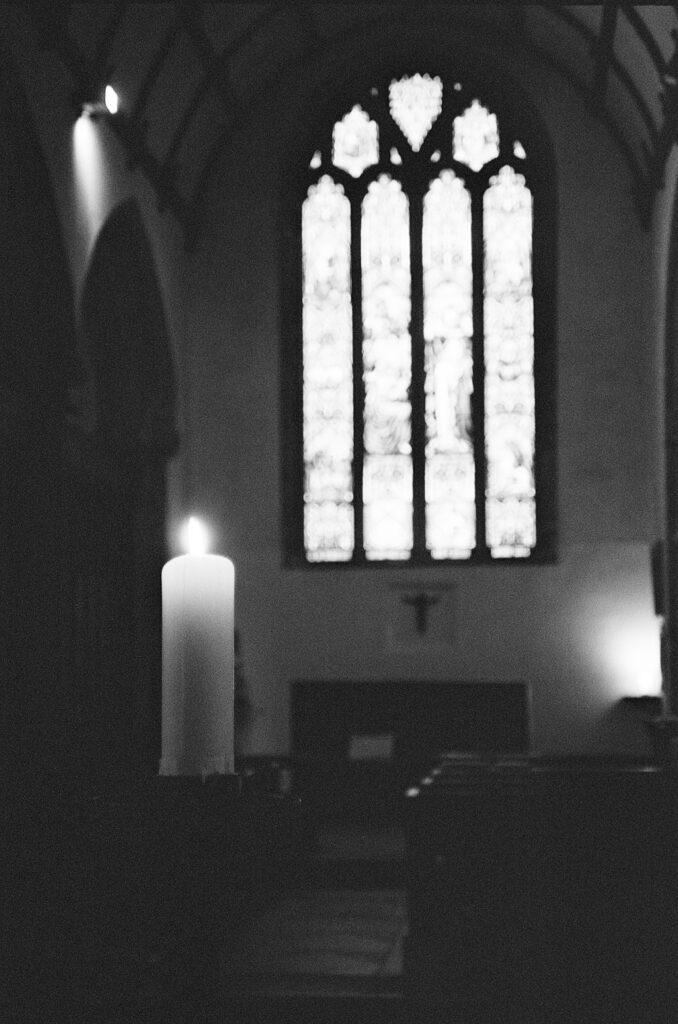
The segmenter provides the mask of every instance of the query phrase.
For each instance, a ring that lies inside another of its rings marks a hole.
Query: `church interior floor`
[[[37,979],[20,970],[9,987],[26,994],[26,1011],[14,999],[0,1008],[0,1018],[7,1024],[68,1024],[81,1019],[94,1024],[293,1024],[405,1024],[403,990],[403,944],[407,928],[407,904],[404,883],[404,843],[399,828],[321,827],[313,847],[295,873],[290,886],[254,900],[237,928],[224,909],[224,939],[210,954],[212,963],[185,964],[169,944],[168,950],[137,949],[127,939],[134,934],[135,921],[119,934],[107,930],[105,944],[83,933],[65,958],[57,937]]]
[[[403,993],[403,946],[407,929],[407,901],[404,886],[404,842],[401,829],[394,827],[367,828],[361,825],[325,825],[317,831],[313,855],[308,858],[303,886],[280,894],[253,916],[238,937],[237,949],[222,966],[222,985],[235,996],[243,1024],[284,1024],[288,1021],[341,1024],[401,1024],[404,1020]]]

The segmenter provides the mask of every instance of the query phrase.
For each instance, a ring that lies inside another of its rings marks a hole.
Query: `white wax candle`
[[[234,769],[233,715],[234,701],[234,566],[227,558],[213,554],[187,554],[171,559],[162,569],[162,753],[159,775],[205,775],[232,773]]]

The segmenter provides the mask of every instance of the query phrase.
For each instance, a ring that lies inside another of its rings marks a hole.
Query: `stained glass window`
[[[391,115],[408,140],[414,152],[418,152],[432,125],[441,112],[442,104],[442,83],[440,78],[417,74],[391,83],[389,88],[390,108]]]
[[[297,534],[290,531],[289,550],[306,563],[352,564],[529,561],[553,556],[551,520],[544,540],[544,507],[552,517],[552,445],[539,442],[552,421],[554,395],[537,387],[537,365],[553,366],[551,339],[535,331],[535,302],[541,302],[543,328],[546,300],[537,290],[533,254],[540,223],[535,211],[532,144],[526,150],[519,139],[533,138],[514,112],[509,123],[522,133],[517,138],[503,125],[501,112],[455,79],[448,82],[424,72],[373,86],[329,126],[325,144],[319,137],[305,159],[308,179],[301,208],[301,253],[300,362],[284,360],[291,395],[300,388],[301,431],[288,427],[289,450],[296,453],[287,492],[290,508],[304,509]]]
[[[359,177],[365,169],[377,163],[378,159],[378,126],[360,106],[354,106],[350,112],[340,121],[335,124],[333,135],[333,152],[332,161],[334,165],[346,171],[354,177]]]
[[[309,561],[346,561],[353,554],[352,460],[353,453],[352,360],[352,307],[350,285],[350,205],[341,186],[334,183],[329,176],[323,176],[317,184],[310,187],[302,211],[303,289],[303,376],[304,478],[304,542]]]
[[[536,542],[536,520],[534,468],[535,420],[532,278],[532,198],[522,176],[506,165],[490,181],[484,197],[485,269],[485,436],[487,459],[486,503],[487,507],[487,543],[493,555],[527,556]]]
[[[422,256],[423,270],[426,443],[426,544],[434,558],[469,557],[475,545],[475,471],[471,411],[473,354],[472,272],[471,201],[465,184],[448,169],[432,182],[424,199]]]
[[[464,113],[454,119],[454,140],[453,147],[455,159],[465,164],[473,170],[478,172],[487,163],[499,155],[499,137],[496,116],[474,99]]]
[[[412,480],[410,383],[411,379],[411,347],[409,329],[411,314],[410,291],[409,217],[408,202],[400,184],[384,174],[369,185],[362,209],[362,286],[364,417],[363,509],[365,554],[368,559],[401,559],[409,557],[412,547]]]

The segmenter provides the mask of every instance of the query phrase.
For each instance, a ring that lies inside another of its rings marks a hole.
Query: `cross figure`
[[[421,592],[413,595],[405,595],[403,598],[404,603],[411,605],[415,611],[415,625],[417,633],[424,633],[427,631],[428,619],[428,609],[438,603],[441,597]]]

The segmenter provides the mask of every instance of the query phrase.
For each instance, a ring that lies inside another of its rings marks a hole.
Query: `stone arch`
[[[119,453],[149,449],[167,453],[175,449],[175,389],[169,338],[153,255],[137,202],[131,198],[114,209],[98,235],[84,284],[81,311],[83,340],[93,368],[98,433],[107,446]]]
[[[80,327],[83,349],[92,377],[91,386],[95,409],[95,430],[85,447],[91,460],[91,472],[80,479],[80,525],[89,541],[79,567],[80,584],[88,595],[87,605],[100,611],[92,628],[81,622],[81,632],[92,646],[87,660],[95,664],[91,722],[93,743],[111,765],[157,770],[160,743],[161,649],[160,573],[165,557],[165,464],[178,445],[175,427],[175,388],[170,343],[152,250],[136,200],[128,200],[113,210],[98,236],[84,283],[80,313]]]

